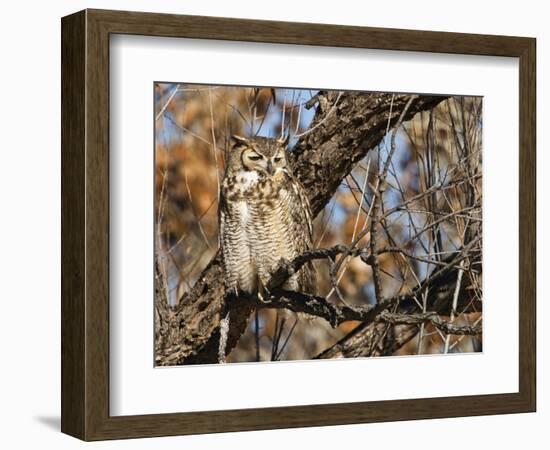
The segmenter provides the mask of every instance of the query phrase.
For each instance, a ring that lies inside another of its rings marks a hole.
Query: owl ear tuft
[[[287,146],[289,142],[290,136],[288,133],[287,135],[282,137],[277,141],[284,147],[286,147]]]
[[[232,135],[230,139],[234,146],[239,145],[245,144],[245,145],[249,143],[249,141],[247,138],[237,135]]]

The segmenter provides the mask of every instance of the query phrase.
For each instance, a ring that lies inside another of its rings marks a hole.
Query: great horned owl
[[[256,137],[250,139],[234,136],[234,144],[228,156],[225,175],[221,189],[219,215],[220,229],[219,233],[227,288],[236,294],[263,295],[263,289],[282,258],[290,260],[312,248],[312,215],[308,199],[302,186],[293,175],[287,163],[286,142],[275,138]],[[315,273],[313,264],[309,262],[287,280],[282,287],[289,290],[315,294]]]

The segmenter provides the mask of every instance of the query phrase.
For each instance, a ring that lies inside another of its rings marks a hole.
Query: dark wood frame
[[[87,10],[62,18],[62,414],[61,427],[63,432],[85,440],[94,440],[251,430],[510,413],[536,411],[536,227],[536,137],[535,110],[536,42],[534,38],[496,36],[250,20],[97,10]],[[519,58],[520,175],[519,230],[519,393],[365,402],[221,411],[129,416],[109,416],[109,64],[109,35],[114,33],[159,36],[377,49],[515,57]]]

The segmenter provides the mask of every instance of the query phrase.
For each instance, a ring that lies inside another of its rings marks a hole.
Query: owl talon
[[[265,299],[264,296],[261,292],[258,292],[258,298],[261,303],[268,304],[269,302],[269,297],[268,295]]]

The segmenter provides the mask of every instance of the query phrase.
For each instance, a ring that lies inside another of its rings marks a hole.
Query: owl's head
[[[287,167],[286,151],[285,149],[289,139],[278,139],[262,137],[246,138],[234,135],[232,136],[233,146],[229,163],[233,165],[232,169],[243,169],[249,171],[254,171],[268,177],[272,176],[279,170]]]

